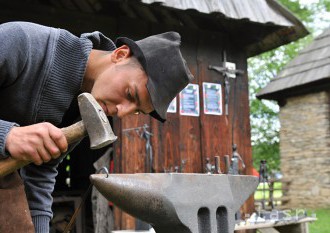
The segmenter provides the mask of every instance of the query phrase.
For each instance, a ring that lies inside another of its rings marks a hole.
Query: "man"
[[[24,183],[30,214],[27,211],[26,201],[20,178],[14,173],[0,179],[0,232],[34,232],[33,224],[36,232],[49,232],[49,222],[52,216],[52,193],[57,173],[56,166],[72,148],[67,142],[60,128],[72,124],[79,116],[76,100],[77,95],[82,92],[90,92],[108,115],[121,118],[130,114],[139,113],[149,114],[162,122],[166,120],[166,111],[172,99],[188,84],[192,77],[179,50],[180,38],[179,33],[169,32],[152,36],[136,42],[124,37],[117,39],[116,44],[99,32],[87,33],[78,38],[67,31],[25,22],[13,22],[0,25],[0,157],[4,159],[9,156],[15,159],[32,161],[33,163],[21,169],[20,173]]]

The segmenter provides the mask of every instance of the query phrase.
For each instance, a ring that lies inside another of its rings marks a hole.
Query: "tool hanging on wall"
[[[153,165],[153,156],[151,140],[151,136],[153,136],[153,134],[147,130],[150,127],[146,124],[145,124],[141,127],[130,128],[122,130],[123,134],[129,138],[130,140],[130,136],[129,132],[133,131],[140,137],[138,138],[144,139],[146,140],[145,149],[146,149],[145,162],[145,171],[146,173],[150,173],[154,172]]]
[[[141,134],[141,138],[144,138],[146,141],[146,146],[145,144],[146,152],[146,156],[145,165],[146,173],[150,173],[154,172],[153,166],[153,155],[151,141],[151,136],[153,136],[154,135],[147,130],[148,126],[148,125],[145,124],[143,127],[143,133]]]
[[[143,132],[144,128],[148,128],[149,127],[146,123],[144,126],[137,127],[124,129],[122,131],[125,136],[130,140],[131,138],[131,132],[135,132],[137,135],[138,137],[139,135],[140,139]]]

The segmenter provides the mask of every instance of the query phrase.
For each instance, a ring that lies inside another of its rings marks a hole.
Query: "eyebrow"
[[[141,103],[138,93],[137,85],[135,83],[134,87],[135,93],[135,95],[134,95],[137,102],[137,104],[140,108],[141,107]],[[147,114],[142,110],[138,110],[144,114]]]

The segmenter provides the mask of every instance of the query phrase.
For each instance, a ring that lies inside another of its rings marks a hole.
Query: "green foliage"
[[[299,19],[300,19],[311,33],[310,35],[297,41],[249,59],[248,64],[250,96],[250,115],[253,152],[254,166],[257,170],[259,166],[260,159],[266,159],[270,169],[278,170],[280,161],[279,152],[279,134],[280,124],[278,118],[279,107],[275,101],[258,100],[255,95],[271,81],[284,67],[287,63],[297,56],[299,51],[312,41],[315,33],[318,33],[330,24],[330,19],[324,19],[324,12],[330,9],[330,0],[321,0],[304,6],[299,0],[280,0],[280,3],[283,5]]]
[[[330,12],[330,1],[328,0],[321,0],[320,3],[321,4],[323,4],[326,10],[326,11]]]
[[[257,200],[268,199],[270,198],[270,194],[269,189],[270,188],[268,183],[259,183],[257,190],[254,194],[254,199]],[[283,196],[282,185],[282,183],[280,182],[274,182],[274,185],[273,198],[279,198]]]
[[[283,5],[291,12],[302,21],[304,22],[304,23],[313,21],[313,15],[309,8],[308,9],[307,5],[302,5],[299,0],[280,0],[280,3]]]
[[[253,146],[253,151],[252,151],[254,156],[253,165],[258,171],[259,169],[261,159],[262,160],[266,160],[267,162],[267,168],[270,173],[273,171],[279,171],[280,169],[279,164],[280,166],[280,164],[279,143],[277,142],[272,143],[264,142],[263,143],[259,143]]]

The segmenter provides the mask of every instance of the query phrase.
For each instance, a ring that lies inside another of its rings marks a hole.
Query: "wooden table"
[[[308,223],[313,222],[317,220],[317,218],[311,217],[307,217],[297,220],[290,220],[284,221],[286,220],[274,222],[276,221],[268,221],[261,223],[257,223],[248,225],[240,226],[235,226],[235,231],[242,230],[257,229],[257,232],[264,233],[309,233],[309,230]]]

